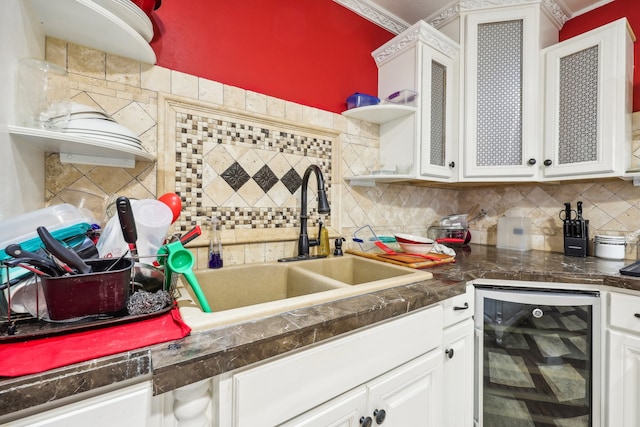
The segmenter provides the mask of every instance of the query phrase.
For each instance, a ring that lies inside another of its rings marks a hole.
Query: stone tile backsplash
[[[559,212],[565,202],[583,201],[585,218],[590,220],[591,236],[598,234],[622,235],[627,237],[627,258],[636,259],[636,243],[640,227],[640,192],[630,181],[616,180],[554,184],[509,184],[460,188],[391,184],[378,184],[373,187],[350,187],[341,177],[364,173],[378,158],[378,126],[373,124],[155,66],[139,63],[54,39],[47,38],[47,60],[67,68],[74,101],[101,108],[138,135],[146,150],[157,155],[157,162],[137,162],[135,168],[127,169],[61,163],[58,154],[47,154],[45,184],[48,204],[62,202],[65,189],[83,190],[106,200],[122,195],[132,198],[153,198],[170,191],[179,193],[184,202],[183,213],[174,226],[176,231],[184,231],[198,223],[206,230],[211,214],[223,218],[224,263],[231,264],[268,261],[295,254],[299,222],[301,177],[309,163],[320,166],[327,182],[332,210],[330,216],[322,217],[314,213],[316,178],[310,178],[310,235],[314,236],[317,222],[321,220],[330,228],[332,236],[348,237],[360,226],[370,224],[380,234],[399,232],[425,234],[429,225],[444,215],[484,209],[489,213],[471,226],[474,243],[495,245],[498,218],[505,215],[525,215],[532,218],[532,239],[534,249],[562,252],[563,248]],[[206,233],[192,244],[200,268],[205,266],[208,237]],[[640,146],[640,112],[634,115],[634,147]]]

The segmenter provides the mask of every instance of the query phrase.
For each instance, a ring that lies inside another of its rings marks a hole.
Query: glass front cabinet
[[[628,25],[627,20],[623,18],[550,47],[543,51],[546,82],[545,91],[545,123],[543,173],[545,178],[592,176],[620,176],[631,168],[631,124],[633,73],[633,45],[634,37]]]
[[[542,104],[539,73],[540,49],[556,42],[558,31],[541,10],[541,5],[530,5],[461,11],[461,38],[465,47],[462,66],[465,75],[462,80],[463,108],[462,181],[510,180],[529,181],[537,179],[542,135],[539,117],[539,111]]]
[[[381,125],[380,134],[380,157],[383,170],[394,171],[401,175],[406,174],[416,179],[427,179],[446,182],[457,181],[457,127],[458,61],[459,45],[425,22],[420,21],[375,51],[373,56],[378,66],[378,96],[383,100],[398,91],[409,90],[415,91],[419,95],[410,103],[417,108],[415,115],[404,117],[394,122]]]

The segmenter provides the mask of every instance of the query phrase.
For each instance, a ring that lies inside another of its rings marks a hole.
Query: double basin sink
[[[288,311],[388,288],[424,281],[432,278],[432,273],[350,255],[283,263],[275,262],[238,265],[216,269],[196,270],[194,273],[212,311],[208,314],[202,311],[190,286],[183,279],[179,283],[179,292],[178,305],[184,321],[195,331],[251,320]]]

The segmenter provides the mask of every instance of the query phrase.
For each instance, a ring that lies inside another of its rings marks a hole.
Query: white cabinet
[[[348,335],[294,354],[284,356],[276,360],[235,372],[221,382],[218,406],[220,410],[218,424],[236,427],[274,426],[301,416],[301,422],[308,422],[305,413],[398,367],[439,347],[442,341],[443,309],[438,305]],[[337,401],[329,404],[329,408],[336,407],[336,412],[330,411],[325,407],[322,414],[308,415],[330,419],[343,420],[350,412],[345,412],[345,403]],[[440,353],[435,351],[437,362],[442,363]],[[366,417],[367,411],[358,414]]]
[[[83,427],[146,426],[151,412],[152,389],[151,380],[143,383],[127,387],[90,398],[58,408],[47,411],[2,425],[17,427],[21,426],[38,427]]]
[[[630,168],[631,150],[631,126],[633,71],[633,42],[635,38],[631,32],[626,19],[623,18],[550,47],[544,50],[546,87],[545,92],[545,122],[543,174],[546,179],[570,178],[622,176]]]
[[[367,407],[368,400],[366,387],[360,387],[336,398],[281,425],[283,427],[315,427],[319,426],[336,427],[361,427],[366,418],[364,414],[368,414]]]
[[[384,181],[389,182],[406,180],[425,179],[448,182],[457,180],[457,117],[458,45],[424,22],[420,21],[372,53],[378,66],[378,96],[383,99],[396,92],[404,90],[416,91],[418,95],[410,105],[416,113],[382,122],[360,115],[357,111],[362,108],[345,111],[343,115],[380,123],[380,155],[379,168],[374,175],[346,178],[354,184],[368,181]],[[378,108],[388,108],[384,103]]]
[[[444,359],[443,366],[443,418],[442,427],[469,427],[473,426],[474,372],[474,324],[472,318],[474,308],[473,287],[467,289],[467,293],[444,301],[445,327],[443,335],[443,345],[441,355]]]
[[[610,296],[609,316],[610,328],[608,332],[609,343],[608,354],[608,425],[612,427],[636,427],[640,418],[640,407],[638,403],[640,399],[640,297],[612,292]]]
[[[442,373],[440,355],[439,351],[435,350],[343,395],[336,398],[284,424],[285,427],[320,426],[372,426],[382,424],[399,427],[414,425],[426,427],[438,427],[442,425],[441,417],[442,411],[442,395],[441,391]]]
[[[537,164],[541,150],[541,138],[539,114],[540,102],[539,51],[549,43],[557,41],[557,30],[549,22],[549,18],[540,10],[541,4],[482,9],[461,12],[461,37],[464,53],[462,60],[462,138],[461,157],[463,181],[529,181],[537,179]]]
[[[442,426],[442,369],[440,353],[436,350],[429,353],[369,383],[367,387],[369,393],[368,412],[364,418],[371,417],[374,425],[384,424],[393,427],[415,426],[434,427]]]

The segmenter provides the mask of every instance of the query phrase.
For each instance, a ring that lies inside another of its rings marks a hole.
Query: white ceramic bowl
[[[394,235],[398,243],[421,244],[429,244],[433,245],[434,241],[426,237],[419,236],[415,235],[399,233]]]
[[[428,253],[432,250],[433,246],[433,242],[431,243],[414,244],[410,243],[398,242],[398,243],[404,252],[409,254],[413,253],[420,254],[424,254]]]

